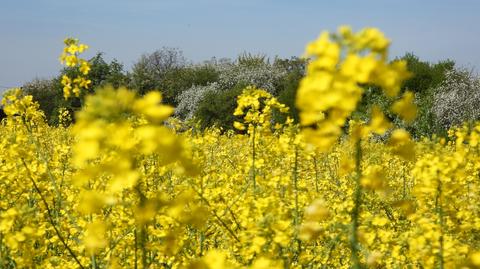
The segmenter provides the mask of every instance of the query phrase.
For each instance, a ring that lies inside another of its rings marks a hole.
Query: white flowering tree
[[[264,89],[275,96],[277,93],[276,83],[288,73],[283,67],[276,65],[272,65],[267,62],[263,62],[255,65],[247,65],[240,63],[233,63],[226,61],[212,63],[214,67],[219,73],[219,78],[217,82],[213,82],[205,86],[200,86],[194,85],[185,91],[177,97],[178,105],[177,105],[175,114],[184,119],[191,119],[194,115],[198,105],[207,93],[219,93],[231,90],[237,85],[241,84],[255,86]]]
[[[435,90],[436,93],[434,99],[433,111],[435,115],[438,125],[445,130],[453,126],[458,125],[466,121],[478,120],[480,117],[480,78],[476,76],[470,71],[463,69],[461,70],[454,70],[447,72],[445,81]]]

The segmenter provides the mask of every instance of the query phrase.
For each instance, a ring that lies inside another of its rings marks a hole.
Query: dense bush
[[[101,87],[101,86],[110,85],[116,87],[128,85],[130,80],[129,76],[125,73],[123,65],[114,59],[108,64],[104,59],[102,53],[97,53],[97,55],[90,59],[91,69],[89,74],[89,78],[92,82],[92,88]]]
[[[205,95],[210,92],[218,92],[218,84],[215,82],[204,86],[197,86],[195,85],[183,92],[177,97],[177,101],[178,105],[176,107],[175,111],[175,115],[180,118],[187,120],[192,119],[200,102],[204,99]]]
[[[453,126],[458,125],[466,121],[471,122],[480,119],[480,78],[474,75],[471,71],[463,70],[453,70],[447,73],[446,79],[439,87],[435,89],[435,95],[433,101],[433,111],[436,117],[436,124],[444,131]]]
[[[83,92],[78,98],[73,98],[65,100],[62,93],[62,85],[60,82],[64,74],[70,77],[75,77],[79,75],[78,70],[71,68],[63,68],[57,77],[50,79],[35,79],[26,83],[22,87],[26,95],[33,95],[33,99],[39,103],[40,107],[44,112],[45,116],[49,123],[54,125],[58,123],[58,112],[60,108],[65,108],[71,112],[79,110],[83,104],[83,100],[86,94],[94,92],[97,87],[108,85],[112,85],[116,87],[129,84],[129,77],[123,69],[123,65],[114,59],[108,64],[104,59],[102,53],[98,53],[89,60],[91,70],[88,77],[92,82],[88,90]]]
[[[293,57],[289,59],[283,59],[277,58],[273,64],[285,70],[286,70],[287,74],[281,78],[278,82],[276,86],[278,94],[278,100],[285,105],[290,108],[288,115],[297,123],[299,118],[298,111],[295,105],[295,99],[301,78],[305,75],[305,70],[308,60],[296,57]],[[276,119],[279,121],[283,121],[284,114],[279,115],[280,119]]]
[[[0,107],[0,121],[6,117],[6,115],[3,109],[3,107]]]
[[[278,94],[276,85],[287,73],[285,69],[281,66],[273,65],[267,62],[254,61],[252,58],[251,63],[245,60],[230,64],[225,64],[217,66],[220,74],[218,83],[220,88],[225,90],[233,88],[236,85],[240,83],[251,85],[264,89],[270,93],[275,95]]]
[[[44,112],[49,123],[56,123],[56,119],[57,113],[59,108],[65,105],[65,102],[62,93],[61,86],[58,79],[53,79],[49,80],[45,79],[35,79],[23,85],[23,89],[25,94],[33,96],[34,100],[38,102],[40,106],[40,109]]]
[[[161,89],[164,96],[164,102],[171,105],[178,106],[177,97],[186,90],[192,87],[206,86],[217,81],[219,77],[218,71],[213,67],[209,65],[205,64],[206,65],[194,65],[188,66],[181,68],[172,70],[166,73],[164,77],[158,86],[158,89]]]
[[[162,81],[167,74],[173,70],[182,69],[186,64],[186,60],[181,50],[174,48],[164,47],[152,53],[142,55],[138,61],[133,65],[131,77],[132,81],[130,86],[135,89],[141,94],[160,88]]]
[[[218,75],[217,80],[203,85],[195,84],[177,96],[176,115],[183,119],[190,119],[196,114],[203,123],[202,126],[212,126],[208,123],[215,123],[226,128],[232,128],[231,121],[228,116],[223,116],[217,112],[206,107],[209,103],[214,104],[218,111],[233,111],[232,101],[234,102],[238,89],[250,85],[264,89],[273,94],[278,95],[280,87],[278,86],[288,73],[285,67],[279,64],[270,64],[265,57],[256,55],[243,54],[234,62],[229,61],[211,62],[208,68],[214,68]],[[200,103],[202,103],[202,111],[197,113]],[[224,100],[228,97],[233,100]],[[217,98],[221,100],[212,100]]]
[[[265,55],[242,54],[234,61],[227,59],[215,59],[199,64],[189,64],[179,49],[163,48],[152,53],[142,55],[130,73],[125,71],[122,64],[115,60],[108,62],[104,60],[103,54],[99,53],[89,60],[91,68],[88,78],[93,82],[85,93],[92,93],[97,87],[110,84],[116,87],[127,85],[142,95],[152,90],[161,90],[163,94],[163,102],[176,107],[176,116],[183,120],[191,119],[196,115],[202,122],[204,128],[214,123],[227,128],[233,128],[229,125],[231,119],[222,116],[217,111],[232,111],[231,102],[224,102],[227,96],[234,99],[239,87],[250,85],[267,90],[290,108],[288,115],[298,123],[298,113],[294,101],[300,80],[305,74],[306,59],[294,57],[287,59],[275,58],[272,63]],[[448,126],[463,121],[459,118],[471,119],[471,111],[456,112],[455,116],[445,117],[440,99],[443,91],[451,92],[446,85],[439,86],[445,80],[446,72],[453,72],[455,64],[451,59],[434,63],[421,60],[411,52],[397,60],[405,60],[413,76],[404,82],[403,90],[410,90],[415,92],[418,115],[415,121],[407,126],[392,113],[385,114],[399,127],[407,128],[416,137],[427,136],[444,131]],[[57,77],[50,80],[33,80],[23,86],[26,92],[34,97],[44,111],[49,123],[56,124],[58,108],[64,107],[72,111],[79,110],[82,105],[84,96],[65,101],[61,95],[61,76],[65,74],[74,77],[77,71],[65,67]],[[373,104],[385,109],[395,101],[382,95],[378,89],[364,84],[364,96],[353,118],[368,119]],[[216,110],[209,109],[206,104],[214,104]],[[275,115],[281,117],[283,121],[284,115]]]
[[[364,93],[365,97],[362,100],[357,111],[354,116],[363,120],[368,118],[370,114],[372,105],[375,105],[387,110],[386,116],[398,127],[406,128],[411,132],[414,137],[429,136],[440,131],[437,125],[436,116],[433,112],[433,105],[434,95],[441,90],[437,88],[445,79],[447,73],[454,69],[455,63],[450,60],[440,61],[436,63],[432,63],[420,60],[418,57],[411,53],[407,53],[406,55],[396,60],[405,60],[407,64],[407,68],[411,72],[412,76],[403,83],[402,91],[410,90],[415,94],[415,102],[418,109],[417,118],[412,123],[407,125],[387,109],[395,100],[382,95],[378,88],[366,84]]]
[[[452,60],[448,60],[440,61],[434,64],[432,63],[420,60],[418,56],[417,56],[412,53],[407,53],[400,59],[406,60],[408,69],[414,75],[409,79],[404,82],[404,87],[416,93],[422,93],[428,90],[437,86],[444,81],[447,71],[454,69],[455,64]]]
[[[415,137],[428,136],[442,131],[437,124],[436,116],[433,111],[433,105],[434,96],[440,89],[436,89],[446,78],[447,73],[455,69],[455,63],[451,60],[445,60],[433,63],[422,61],[416,56],[412,54],[407,54],[403,57],[407,62],[407,66],[410,72],[414,75],[404,83],[404,88],[411,90],[416,94],[416,102],[418,109],[417,119],[413,123],[410,130]]]
[[[237,98],[245,87],[247,85],[237,84],[233,89],[226,91],[206,91],[203,96],[202,100],[199,101],[197,108],[194,114],[195,118],[199,120],[201,128],[206,128],[212,126],[228,130],[233,128],[233,123],[236,119],[233,113],[237,105]]]

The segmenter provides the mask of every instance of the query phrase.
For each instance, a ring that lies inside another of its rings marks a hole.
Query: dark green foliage
[[[211,66],[207,65],[201,65],[197,66],[190,66],[172,70],[166,73],[163,79],[159,82],[158,88],[162,93],[164,97],[164,102],[171,105],[176,106],[177,104],[177,96],[187,89],[194,85],[200,86],[204,86],[209,84],[218,80],[219,75],[217,71]]]
[[[432,63],[421,61],[418,57],[411,53],[407,53],[402,59],[406,60],[409,71],[413,73],[413,76],[404,83],[404,88],[413,91],[416,96],[416,102],[418,110],[417,117],[414,123],[407,128],[415,137],[428,136],[439,132],[439,128],[436,124],[435,116],[432,109],[435,92],[436,89],[445,79],[446,72],[454,69],[455,65],[454,61],[450,60],[439,61],[438,63]]]
[[[91,69],[88,77],[92,82],[92,88],[100,87],[109,84],[116,88],[123,86],[128,85],[129,81],[128,77],[125,73],[123,69],[123,65],[119,63],[115,58],[112,62],[108,63],[103,59],[103,53],[97,53],[97,55],[91,59],[89,61],[91,65]]]
[[[52,124],[56,123],[57,110],[64,105],[65,101],[64,100],[62,91],[62,87],[58,79],[47,80],[35,79],[34,80],[23,85],[22,89],[24,94],[33,96],[34,100],[38,102],[40,106],[40,108],[44,113],[48,122]]]
[[[393,102],[393,100],[385,96],[381,89],[375,86],[365,85],[364,88],[364,93],[363,97],[361,101],[357,106],[357,110],[353,114],[353,119],[357,120],[366,121],[370,118],[371,114],[371,110],[373,106],[378,106],[381,110],[385,112],[386,117],[392,120],[396,117],[388,110]]]
[[[298,111],[295,104],[296,94],[301,80],[305,73],[306,66],[307,64],[307,60],[296,57],[293,57],[289,59],[281,59],[277,58],[273,64],[280,66],[286,70],[287,74],[276,86],[278,89],[278,98],[279,102],[284,104],[289,107],[289,111],[288,116],[294,119],[295,123],[299,121]],[[279,122],[284,122],[286,116],[282,115],[276,115],[275,120]]]
[[[44,112],[47,122],[52,125],[58,125],[59,108],[65,108],[73,112],[80,110],[84,97],[88,94],[83,91],[80,97],[73,97],[65,100],[63,96],[63,87],[60,81],[63,74],[74,75],[73,70],[64,69],[59,77],[49,80],[43,79],[45,80],[36,79],[23,85],[22,89],[26,95],[32,95],[34,100],[38,102],[41,110]]]
[[[289,111],[287,115],[294,119],[294,122],[299,122],[299,116],[298,111],[295,104],[296,95],[298,87],[301,77],[295,74],[288,74],[282,81],[279,86],[283,89],[279,92],[278,101],[283,104],[289,107]],[[279,118],[274,119],[279,122],[284,121],[285,116],[279,114]]]
[[[134,89],[140,94],[144,94],[156,88],[159,83],[155,77],[155,76],[151,69],[149,69],[148,65],[143,62],[138,61],[134,66],[130,75],[131,80],[130,84],[130,88]]]
[[[238,65],[242,66],[251,67],[261,66],[269,63],[268,57],[264,54],[253,54],[245,52],[244,52],[237,57],[237,61]]]
[[[434,96],[436,88],[429,88],[423,92],[416,97],[416,102],[418,111],[417,113],[417,117],[411,128],[411,130],[415,137],[430,136],[433,134],[445,134],[438,125],[433,110],[434,100]]]
[[[418,138],[422,136],[429,136],[439,131],[435,123],[435,117],[432,111],[435,89],[444,81],[446,72],[453,69],[455,64],[450,60],[443,61],[433,64],[425,61],[421,61],[418,57],[411,53],[408,53],[399,59],[407,60],[408,71],[412,72],[412,77],[405,82],[402,89],[402,93],[407,90],[409,90],[415,93],[417,109],[417,117],[413,123],[407,124],[390,111],[390,107],[396,99],[392,99],[385,96],[383,92],[378,88],[367,85],[364,87],[365,91],[361,102],[358,106],[357,110],[354,114],[354,119],[366,120],[370,117],[371,109],[373,105],[379,106],[385,113],[386,116],[399,128],[405,128],[412,133],[414,137]]]
[[[5,118],[6,116],[6,115],[2,107],[0,107],[0,123],[1,121],[1,120]]]
[[[242,92],[247,85],[241,84],[237,84],[235,87],[229,90],[218,92],[208,92],[200,103],[194,116],[199,120],[202,129],[212,126],[222,127],[225,130],[233,129],[233,122],[240,119],[233,115],[235,109],[237,105],[237,98]]]
[[[79,76],[79,72],[74,68],[63,68],[57,77],[49,80],[45,79],[44,80],[36,79],[23,85],[22,89],[24,90],[25,94],[32,95],[35,101],[39,103],[41,109],[44,113],[49,124],[56,125],[58,122],[58,112],[60,108],[65,108],[73,112],[77,111],[81,108],[84,99],[87,94],[94,92],[96,88],[109,84],[115,87],[123,86],[128,83],[128,77],[123,70],[123,66],[115,60],[108,64],[102,57],[102,53],[99,53],[89,60],[91,66],[91,70],[87,77],[93,82],[87,90],[82,90],[80,97],[73,97],[65,100],[63,96],[63,87],[61,83],[61,79],[63,75],[67,75],[72,78]]]
[[[109,84],[115,87],[126,86],[137,90],[140,95],[153,90],[160,90],[163,94],[164,102],[174,106],[178,106],[178,96],[193,86],[206,86],[219,80],[223,69],[217,67],[214,63],[198,65],[187,64],[180,49],[164,48],[153,53],[143,55],[134,66],[131,73],[124,72],[122,64],[115,60],[109,63],[104,60],[103,54],[99,53],[90,60],[91,70],[88,77],[92,82],[90,89],[82,92],[80,98],[72,98],[66,101],[63,97],[62,86],[60,82],[62,75],[66,74],[71,77],[75,77],[79,75],[75,69],[65,67],[56,78],[49,80],[34,80],[23,86],[25,93],[33,95],[34,99],[40,103],[40,107],[45,113],[47,119],[52,125],[57,123],[59,108],[64,107],[72,111],[80,110],[85,95],[94,92],[95,88]],[[386,97],[380,89],[368,85],[364,86],[364,96],[352,118],[363,120],[369,120],[371,108],[374,104],[379,106],[390,120],[398,127],[407,128],[415,137],[428,136],[441,130],[436,125],[435,116],[432,111],[434,97],[439,86],[445,79],[446,72],[455,68],[455,63],[449,60],[432,63],[421,60],[411,52],[400,58],[407,61],[408,68],[414,75],[405,82],[402,91],[409,90],[415,92],[418,109],[417,119],[411,124],[406,124],[389,110],[391,105],[395,100]],[[270,65],[286,71],[282,77],[273,84],[274,89],[270,91],[275,93],[279,101],[289,107],[289,116],[298,122],[298,112],[295,105],[296,93],[300,82],[306,71],[308,60],[295,57],[288,59],[275,58],[271,65],[267,55],[242,53],[234,64],[247,68],[244,70],[254,69],[260,66]],[[223,88],[208,92],[199,105],[195,115],[201,123],[202,128],[216,125],[225,129],[232,129],[233,122],[236,118],[233,114],[236,104],[236,98],[247,85],[241,81],[234,81],[233,87],[229,89]],[[277,113],[273,116],[275,121],[280,122],[285,121],[285,115]]]
[[[412,53],[407,53],[400,59],[406,60],[408,69],[414,75],[404,83],[404,88],[412,91],[417,94],[427,94],[428,89],[436,87],[445,79],[445,75],[446,71],[453,69],[455,64],[453,61],[449,60],[441,61],[435,64],[430,63],[428,62],[422,61],[416,56]]]
[[[133,65],[131,77],[132,78],[130,86],[142,95],[153,90],[161,90],[162,82],[168,73],[182,68],[186,66],[186,61],[181,50],[174,48],[164,47],[161,49],[157,50],[152,53],[142,55],[138,61]]]
[[[134,64],[131,75],[130,87],[134,89],[141,95],[153,90],[160,90],[163,94],[164,103],[177,106],[177,96],[187,89],[194,85],[201,86],[218,80],[218,73],[213,66],[205,65],[187,65],[185,59],[181,50],[173,48],[165,47],[161,49],[149,54],[142,55],[140,59]]]

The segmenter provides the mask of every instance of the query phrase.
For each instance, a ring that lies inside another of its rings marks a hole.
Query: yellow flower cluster
[[[60,62],[70,68],[74,68],[78,74],[76,77],[71,77],[66,74],[62,76],[61,84],[62,82],[63,88],[64,98],[67,99],[71,96],[72,92],[78,98],[82,89],[88,89],[92,81],[86,78],[89,73],[91,68],[90,64],[87,60],[79,58],[79,55],[85,51],[89,47],[84,44],[80,44],[78,39],[70,38],[66,38],[64,41],[65,46],[62,53],[60,57]]]
[[[244,89],[244,90],[237,100],[238,105],[234,113],[235,116],[243,116],[244,124],[237,121],[234,122],[234,127],[239,130],[245,130],[245,124],[248,124],[248,132],[253,132],[253,129],[259,127],[263,131],[271,131],[272,117],[275,109],[279,113],[284,113],[288,112],[288,107],[278,102],[278,100],[269,93],[262,89],[258,89],[252,86],[250,86]],[[277,123],[273,128],[277,129],[281,128],[281,124]],[[293,121],[289,118],[287,118],[287,123],[291,123]]]
[[[390,43],[379,30],[372,28],[367,28],[357,33],[352,32],[351,27],[343,26],[339,28],[337,35],[323,32],[318,39],[307,46],[306,55],[313,57],[307,68],[307,74],[302,80],[297,95],[296,104],[300,111],[301,125],[305,126],[304,132],[306,139],[317,146],[321,151],[328,151],[340,136],[343,127],[361,99],[364,91],[362,87],[374,85],[381,87],[387,96],[396,97],[401,87],[401,83],[411,75],[407,70],[405,61],[387,62],[387,51]],[[408,102],[411,98],[394,107],[394,111],[403,110],[403,103]],[[374,127],[373,132],[384,132],[384,124],[380,124],[380,130]],[[380,111],[375,111],[375,120],[383,118]],[[411,115],[407,115],[410,120]]]
[[[147,229],[146,223],[150,222],[155,216],[157,209],[161,204],[157,197],[153,196],[148,187],[154,180],[143,175],[142,170],[147,168],[152,162],[161,167],[179,161],[183,168],[191,171],[192,167],[182,140],[162,124],[173,112],[173,108],[161,104],[161,94],[157,92],[151,92],[141,98],[137,98],[135,93],[124,88],[116,89],[108,87],[100,90],[96,95],[87,97],[84,109],[77,114],[77,121],[72,131],[77,140],[72,147],[73,153],[72,162],[77,169],[73,177],[73,183],[81,188],[80,197],[79,212],[88,216],[86,233],[83,242],[88,253],[94,255],[107,246],[108,241],[115,239],[106,235],[107,225],[116,225],[108,222],[103,213],[106,209],[131,214],[140,232],[141,240],[145,240]],[[127,199],[131,201],[126,204]]]
[[[414,141],[404,129],[393,130],[388,140],[369,139],[371,133],[384,134],[392,127],[379,108],[372,108],[372,116],[368,124],[352,120],[348,121],[348,138],[321,143],[320,150],[305,142],[305,134],[290,121],[273,125],[273,111],[284,112],[288,109],[264,90],[248,87],[239,98],[235,115],[242,118],[236,125],[238,132],[212,128],[199,132],[193,129],[175,132],[176,121],[169,118],[174,108],[164,105],[159,91],[140,96],[125,88],[106,87],[87,97],[83,109],[76,114],[76,122],[69,127],[70,114],[65,110],[59,114],[66,125],[55,127],[47,125],[37,103],[16,88],[6,94],[2,102],[7,117],[0,125],[0,268],[189,268],[193,269],[342,268],[480,268],[480,180],[480,123],[462,126],[451,130],[448,138],[433,137]],[[368,29],[355,34],[342,27],[338,35],[327,35],[310,49],[322,55],[318,70],[311,66],[299,92],[299,104],[309,104],[301,112],[316,119],[306,125],[314,135],[324,135],[319,131],[327,124],[333,124],[338,135],[359,100],[364,83],[372,83],[395,93],[405,71],[385,62],[388,41],[376,30]],[[395,101],[391,110],[408,122],[416,116],[412,93],[406,92]],[[323,49],[337,47],[348,48],[348,54],[339,54],[362,62],[355,72],[345,75],[342,66],[346,63],[327,55]],[[308,84],[326,73],[330,72],[333,84],[321,90]],[[369,55],[374,55],[373,68],[364,75],[353,74],[363,72]],[[343,99],[357,98],[350,105],[342,104]],[[395,83],[387,82],[389,71]],[[326,99],[328,104],[312,104]],[[333,62],[335,68],[324,71]]]
[[[1,103],[4,111],[6,115],[15,119],[15,122],[21,121],[29,126],[37,124],[43,120],[44,116],[43,112],[39,111],[39,104],[33,101],[33,97],[28,95],[24,96],[20,88],[11,89],[5,93]]]
[[[59,126],[68,127],[72,122],[73,121],[72,116],[69,110],[65,108],[60,108],[59,111],[58,120]]]

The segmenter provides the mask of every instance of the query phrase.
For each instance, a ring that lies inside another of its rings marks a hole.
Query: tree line
[[[237,119],[233,114],[236,103],[236,98],[246,86],[252,85],[266,90],[290,108],[289,116],[298,122],[298,113],[295,107],[295,97],[298,86],[306,71],[307,59],[297,57],[272,59],[260,54],[243,53],[235,59],[213,59],[200,63],[190,63],[179,49],[165,47],[150,53],[142,55],[129,71],[125,70],[124,66],[116,60],[106,61],[102,52],[89,59],[91,70],[88,77],[92,82],[90,89],[77,98],[65,100],[62,95],[61,77],[65,74],[73,76],[74,69],[66,68],[62,69],[57,76],[51,79],[35,79],[21,86],[25,93],[33,96],[39,103],[49,123],[53,125],[58,124],[58,112],[60,108],[65,108],[73,112],[78,110],[83,104],[86,94],[93,93],[98,88],[109,84],[115,87],[125,86],[143,95],[152,90],[160,90],[163,94],[163,101],[176,108],[175,116],[181,120],[194,122],[204,129],[214,125],[225,130],[233,129],[233,122]],[[397,59],[404,59],[413,75],[404,85],[403,89],[413,91],[418,109],[417,120],[408,126],[401,126],[408,129],[417,137],[445,133],[451,126],[480,118],[480,109],[476,105],[480,99],[480,79],[470,71],[455,66],[455,61],[445,60],[434,63],[422,60],[411,52]],[[385,109],[395,102],[383,96],[378,89],[365,84],[365,91],[359,111],[354,117],[360,119],[367,119],[373,104],[379,104]],[[392,113],[387,115],[397,125],[405,124]],[[275,117],[286,117],[280,114]]]

